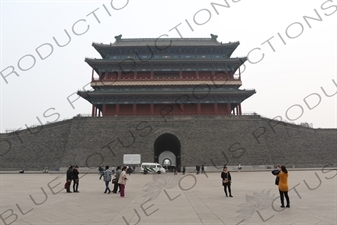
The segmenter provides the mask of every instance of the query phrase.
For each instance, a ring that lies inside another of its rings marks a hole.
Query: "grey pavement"
[[[0,174],[0,224],[25,225],[29,224],[38,225],[47,225],[51,224],[68,225],[92,224],[103,225],[132,225],[137,224],[141,225],[168,224],[197,225],[222,224],[230,225],[243,224],[254,224],[329,225],[336,225],[337,203],[337,170],[326,169],[322,170],[298,171],[289,171],[289,179],[291,208],[281,209],[278,190],[274,183],[274,177],[269,171],[251,172],[232,172],[232,192],[233,198],[225,197],[219,172],[196,175],[192,173],[174,175],[170,173],[155,175],[132,174],[127,182],[126,189],[126,198],[122,198],[117,194],[104,194],[104,182],[98,179],[98,174],[86,174],[80,178],[79,193],[66,193],[63,187],[65,180],[65,175],[48,173],[34,174]]]

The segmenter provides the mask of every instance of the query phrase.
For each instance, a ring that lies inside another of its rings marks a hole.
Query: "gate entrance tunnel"
[[[181,145],[179,139],[174,135],[167,133],[166,133],[159,136],[154,143],[154,162],[156,162],[164,166],[181,166]]]

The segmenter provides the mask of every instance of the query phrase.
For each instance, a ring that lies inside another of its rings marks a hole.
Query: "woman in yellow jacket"
[[[279,181],[278,185],[279,189],[281,203],[281,207],[284,208],[284,196],[286,199],[287,204],[286,207],[289,208],[290,208],[290,202],[288,194],[288,189],[289,191],[288,184],[288,172],[285,166],[283,164],[281,167],[281,172],[277,175],[275,176],[279,177]]]

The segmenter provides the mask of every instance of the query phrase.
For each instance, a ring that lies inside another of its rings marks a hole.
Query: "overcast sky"
[[[303,122],[312,123],[314,128],[337,128],[337,5],[337,0],[255,0],[227,1],[219,0],[207,1],[158,0],[148,1],[141,0],[95,1],[1,1],[1,32],[0,41],[1,123],[0,132],[32,126],[71,118],[78,114],[91,114],[91,104],[74,94],[81,89],[89,90],[92,70],[84,61],[85,57],[101,58],[92,46],[92,42],[96,42],[108,44],[115,41],[114,36],[122,34],[124,38],[156,38],[164,34],[173,38],[210,37],[210,33],[218,35],[218,41],[227,42],[241,41],[232,57],[248,56],[242,76],[242,89],[255,89],[257,93],[242,103],[243,114],[255,112],[267,118],[282,117],[283,120],[299,124]],[[71,36],[70,42],[66,32]]]

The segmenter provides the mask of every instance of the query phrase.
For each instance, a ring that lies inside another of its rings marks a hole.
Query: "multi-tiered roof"
[[[246,99],[255,93],[255,90],[240,90],[239,88],[242,84],[241,80],[240,67],[247,59],[246,57],[236,58],[230,58],[240,42],[219,43],[216,35],[211,35],[211,38],[155,38],[122,39],[121,35],[116,37],[116,42],[109,44],[103,44],[93,43],[94,48],[98,51],[103,59],[94,59],[86,58],[85,60],[93,69],[91,86],[95,89],[91,91],[78,91],[79,95],[87,100],[97,109],[106,115],[116,115],[116,107],[127,107],[124,105],[138,105],[143,113],[144,104],[150,106],[148,114],[157,114],[153,111],[154,105],[172,104],[200,104],[204,106],[195,106],[195,114],[202,113],[202,107],[205,113],[219,114],[211,111],[209,104],[230,104],[225,106],[227,113],[223,114],[229,114]],[[183,96],[190,96],[188,102],[182,103]],[[187,106],[190,115],[193,110],[191,106]],[[235,114],[241,114],[241,109]],[[98,77],[93,76],[95,71]]]

